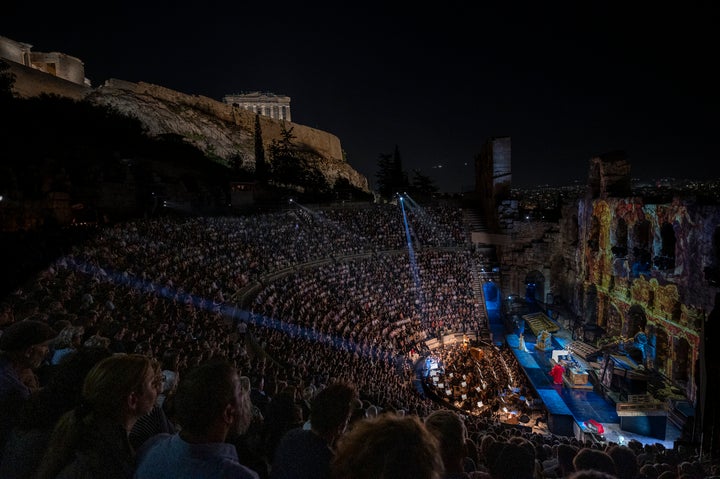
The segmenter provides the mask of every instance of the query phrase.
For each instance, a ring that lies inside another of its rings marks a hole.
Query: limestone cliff
[[[176,134],[203,151],[207,156],[228,167],[233,160],[239,158],[245,171],[253,171],[255,166],[254,140],[255,114],[207,97],[182,93],[160,86],[141,82],[137,83],[114,79],[97,88],[83,87],[12,62],[8,62],[16,77],[15,92],[25,97],[46,93],[56,94],[112,107],[121,112],[137,118],[144,124],[150,135]],[[343,158],[340,140],[332,134],[302,125],[261,116],[260,121],[265,152],[273,141],[281,138],[282,127],[292,130],[296,147],[312,160],[309,164],[318,170],[331,186],[339,179],[344,178],[353,186],[363,191],[369,191],[367,178],[351,167]],[[271,160],[267,153],[266,159]]]

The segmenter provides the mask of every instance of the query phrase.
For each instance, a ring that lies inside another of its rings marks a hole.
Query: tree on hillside
[[[13,88],[15,81],[15,75],[9,71],[10,67],[4,60],[0,60],[0,102],[4,103],[14,98]]]
[[[258,183],[267,183],[269,174],[269,167],[265,158],[265,151],[263,143],[262,132],[260,123],[259,114],[256,114],[255,119],[254,141],[255,161],[255,178]]]
[[[284,124],[281,127],[281,135],[280,139],[275,139],[271,142],[270,149],[272,178],[277,183],[298,185],[300,179],[304,177],[304,166],[298,157],[294,143],[295,137],[293,133],[293,128],[287,129]]]
[[[393,154],[381,154],[378,161],[378,171],[376,175],[378,182],[378,190],[381,195],[386,198],[391,198],[397,191],[405,191],[409,185],[407,173],[403,171],[401,157],[397,144]]]
[[[428,176],[423,174],[419,169],[415,169],[413,172],[412,184],[410,189],[416,194],[429,197],[438,192],[438,188],[435,184],[433,179]]]

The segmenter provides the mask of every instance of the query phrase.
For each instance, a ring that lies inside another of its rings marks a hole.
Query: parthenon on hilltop
[[[275,119],[291,121],[290,102],[290,97],[266,92],[254,92],[224,95],[223,101],[228,104],[251,111],[255,113]]]

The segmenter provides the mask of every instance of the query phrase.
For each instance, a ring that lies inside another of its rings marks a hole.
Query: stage
[[[519,349],[519,336],[515,334],[505,334],[505,341],[510,347],[538,396],[543,402],[548,414],[548,431],[554,434],[586,439],[598,436],[590,421],[595,421],[601,424],[604,429],[604,440],[625,444],[631,439],[635,439],[644,444],[662,443],[666,448],[673,448],[675,440],[680,438],[680,430],[663,416],[639,412],[618,414],[615,403],[604,397],[586,384],[573,384],[566,379],[562,385],[555,385],[549,373],[554,364],[553,351],[566,350],[571,339],[566,331],[559,330],[551,337],[552,345],[544,350],[536,348],[536,338],[530,331],[523,335],[526,351]]]

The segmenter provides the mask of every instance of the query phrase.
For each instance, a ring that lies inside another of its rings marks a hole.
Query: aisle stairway
[[[472,285],[475,296],[482,309],[482,315],[478,325],[479,339],[488,342],[492,341],[491,325],[483,290],[483,285],[485,281],[491,280],[496,281],[499,285],[499,273],[493,272],[496,255],[494,246],[490,245],[474,244],[474,250],[480,254],[473,258],[472,279]],[[463,221],[467,235],[468,242],[472,244],[472,234],[479,232],[488,232],[487,224],[481,212],[475,209],[469,208],[463,208]]]

